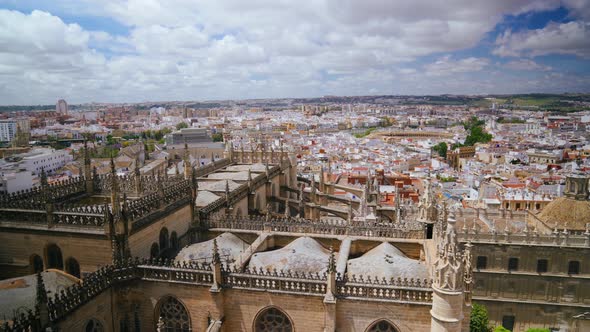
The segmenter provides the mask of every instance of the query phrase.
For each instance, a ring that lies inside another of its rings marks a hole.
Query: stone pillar
[[[326,289],[326,293],[323,301],[325,309],[324,311],[325,315],[325,322],[324,331],[328,332],[329,331],[334,332],[336,329],[336,301],[337,303],[336,294],[336,264],[334,252],[332,248],[330,248],[330,255],[328,263],[327,280]]]
[[[460,332],[463,318],[463,314],[464,296],[462,291],[452,291],[446,290],[433,286],[433,295],[431,315],[431,332]]]

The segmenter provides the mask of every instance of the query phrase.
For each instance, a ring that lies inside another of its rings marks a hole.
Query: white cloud
[[[166,99],[198,99],[349,94],[364,94],[370,91],[393,92],[399,89],[398,79],[410,82],[423,81],[413,86],[417,91],[448,90],[448,76],[455,75],[457,89],[466,79],[462,75],[478,75],[491,64],[485,56],[458,58],[454,56],[443,57],[421,68],[413,61],[427,55],[448,54],[476,46],[505,16],[554,9],[564,4],[557,0],[506,0],[474,2],[470,0],[415,0],[411,2],[384,0],[316,0],[302,1],[280,0],[227,0],[205,1],[183,0],[106,0],[99,2],[87,0],[57,0],[41,4],[28,0],[22,0],[31,6],[45,9],[28,14],[0,10],[0,97],[3,103],[46,103],[63,96],[73,101],[128,101]],[[496,53],[533,55],[549,50],[533,43],[532,34],[506,32],[498,41]],[[128,33],[113,35],[103,31],[88,31],[75,24],[65,24],[55,13],[72,18],[78,15],[105,17],[116,21],[129,29]],[[514,62],[506,65],[510,69],[525,68],[531,72],[545,70],[530,63]],[[574,18],[582,18],[586,5],[578,0],[564,0],[569,8],[579,8],[581,12]],[[579,30],[563,26],[560,38],[577,36]],[[571,46],[562,48],[573,54],[580,51],[580,38],[576,37]],[[491,83],[473,84],[469,88],[488,89]],[[547,27],[539,39],[544,39],[551,27]],[[587,37],[587,26],[583,26],[583,37]],[[527,46],[521,49],[517,44],[524,41]]]
[[[446,56],[439,59],[435,62],[424,66],[425,71],[427,75],[438,76],[450,75],[462,73],[475,72],[479,71],[483,69],[489,65],[489,59],[472,57],[462,59],[458,60],[453,60],[450,56]]]
[[[514,70],[535,71],[549,71],[553,69],[549,66],[542,65],[532,60],[528,59],[518,59],[520,60],[515,60],[508,62],[503,65],[506,68]]]
[[[537,56],[551,54],[571,54],[583,57],[590,57],[590,23],[582,21],[574,21],[566,23],[552,23],[541,29],[514,32],[508,30],[498,37],[495,43],[496,47],[493,51],[494,54],[501,56],[519,56],[524,55]]]

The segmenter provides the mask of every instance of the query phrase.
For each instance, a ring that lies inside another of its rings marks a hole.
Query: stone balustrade
[[[464,229],[463,232],[458,232],[458,239],[462,242],[485,243],[495,244],[500,243],[518,245],[554,246],[563,247],[585,247],[590,248],[590,229],[582,234],[572,234],[565,229],[561,231],[556,229],[552,234],[540,234],[534,231],[530,231],[526,230],[520,233],[500,232],[495,231],[489,232],[480,232],[469,229]]]
[[[300,218],[273,218],[269,221],[263,216],[257,217],[237,217],[209,218],[204,221],[204,225],[209,228],[235,230],[260,231],[286,232],[302,234],[347,235],[381,238],[391,238],[424,239],[424,231],[423,226],[419,223],[405,223],[400,225],[388,223],[355,222],[350,224],[344,220],[324,220],[316,221]]]

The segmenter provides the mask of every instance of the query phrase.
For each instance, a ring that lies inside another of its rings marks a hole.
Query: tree
[[[188,124],[185,122],[181,122],[176,125],[176,129],[179,130],[184,128],[188,128]]]
[[[214,133],[213,135],[212,133],[212,138],[213,142],[222,142],[223,140],[223,134],[221,133]]]
[[[527,332],[552,332],[547,328],[530,328],[525,331]]]
[[[446,143],[447,142],[442,142],[438,144],[434,146],[433,145],[433,150],[438,153],[440,157],[445,158],[446,158],[447,154],[448,147]]]
[[[489,320],[487,310],[484,306],[473,302],[470,319],[470,332],[489,332],[492,330],[489,326]]]
[[[502,326],[500,326],[496,327],[493,331],[494,332],[511,332],[511,331],[507,329]]]

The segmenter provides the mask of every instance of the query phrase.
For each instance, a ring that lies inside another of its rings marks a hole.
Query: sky
[[[126,102],[304,97],[316,97],[327,95],[485,94],[590,92],[590,0],[362,0],[54,0],[50,1],[0,0],[0,105],[52,104],[63,97],[70,103],[103,102]]]

